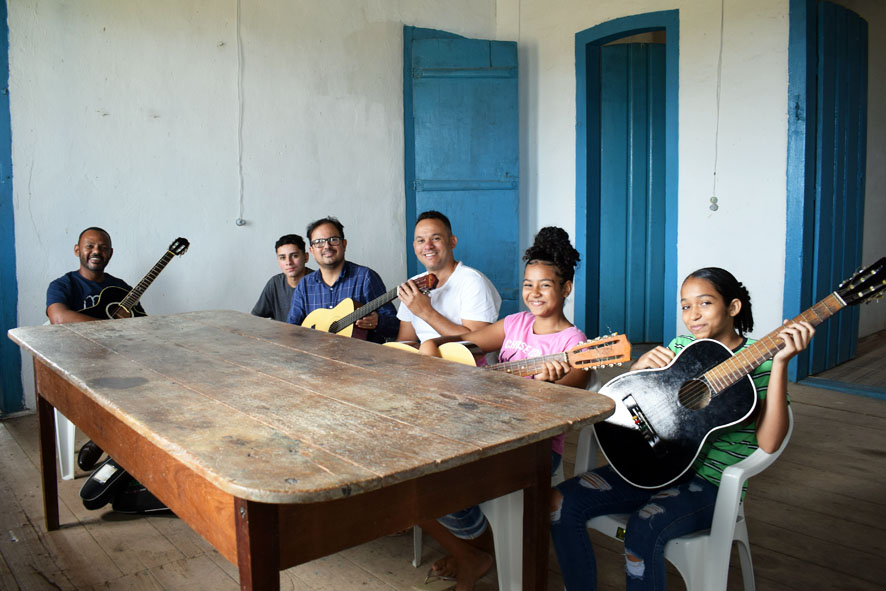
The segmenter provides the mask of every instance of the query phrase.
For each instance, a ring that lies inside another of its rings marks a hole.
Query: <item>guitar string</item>
[[[174,255],[168,250],[138,284],[128,293],[117,305],[131,311],[137,303],[143,293],[171,260]],[[137,295],[139,296],[132,302],[130,296]],[[142,292],[137,294],[138,290]],[[150,276],[150,281],[147,280]]]
[[[165,267],[171,259],[171,255],[168,253],[163,256],[137,285],[138,286],[129,293],[132,294],[138,290],[145,290],[156,278]]]
[[[508,362],[504,362],[489,366],[484,366],[488,369],[520,375],[533,375],[541,372],[535,370],[542,370],[546,361],[558,360],[569,364],[567,352],[558,353],[531,359]],[[620,359],[624,358],[620,355],[613,355],[608,357],[597,357],[592,362],[584,364],[581,366],[572,366],[578,369],[591,369],[610,364],[618,363]]]
[[[396,298],[399,286],[390,290],[366,304],[358,308],[349,314],[333,322],[329,328],[329,333],[336,333],[349,326],[361,318],[373,312],[390,301]],[[419,287],[423,294],[428,292],[428,275],[419,278],[416,281],[424,280],[423,287]]]
[[[499,371],[505,371],[511,373],[516,373],[520,371],[539,369],[548,361],[559,360],[569,363],[569,352],[605,349],[617,349],[618,338],[614,341],[589,342],[571,348],[567,351],[534,358],[514,361],[508,361],[485,367]],[[588,369],[609,363],[624,357],[623,355],[616,354],[609,357],[598,357],[586,365]],[[578,366],[572,366],[578,368],[585,368]],[[531,375],[527,373],[522,375]]]

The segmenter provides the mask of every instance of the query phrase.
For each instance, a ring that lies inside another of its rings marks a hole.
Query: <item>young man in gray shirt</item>
[[[288,234],[279,238],[275,244],[278,265],[282,272],[269,279],[251,313],[256,316],[271,318],[278,321],[286,322],[290,307],[293,293],[297,285],[304,276],[312,272],[306,265],[308,258],[305,242],[301,236],[294,234]]]

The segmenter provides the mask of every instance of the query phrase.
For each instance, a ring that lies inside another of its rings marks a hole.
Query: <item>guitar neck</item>
[[[785,341],[778,336],[783,327],[778,327],[739,353],[705,373],[704,377],[714,392],[719,393],[749,374],[766,361],[772,359],[779,351],[785,347]],[[791,323],[807,321],[814,327],[819,325],[845,307],[846,305],[836,292],[834,292],[793,319]]]
[[[171,251],[167,251],[153,267],[131,291],[127,295],[119,304],[127,310],[132,310],[138,303],[140,299],[146,290],[172,259],[175,255]]]
[[[383,306],[397,297],[398,292],[398,288],[393,288],[384,294],[374,299],[345,316],[334,322],[330,325],[329,332],[336,333]]]
[[[523,377],[537,374],[543,371],[545,362],[556,360],[568,364],[568,352],[560,352],[562,353],[553,354],[540,357],[508,362],[504,362],[485,367],[495,371],[502,371]]]

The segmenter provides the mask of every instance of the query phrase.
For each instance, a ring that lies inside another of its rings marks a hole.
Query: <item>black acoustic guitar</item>
[[[116,319],[147,315],[139,304],[139,300],[147,289],[174,256],[184,254],[190,245],[187,239],[179,237],[171,243],[166,252],[152,268],[132,290],[128,291],[124,288],[112,286],[102,290],[96,303],[79,312],[99,319]]]
[[[757,406],[757,393],[749,374],[784,348],[784,341],[778,337],[779,327],[735,355],[721,343],[708,339],[696,340],[680,352],[666,367],[629,372],[611,380],[599,391],[616,402],[616,412],[605,421],[594,426],[599,445],[609,463],[620,476],[637,487],[650,489],[665,486],[680,478],[691,466],[707,438],[717,431],[748,423]],[[806,321],[817,326],[843,308],[880,297],[886,289],[886,257],[840,284],[837,290],[795,318],[792,322]]]

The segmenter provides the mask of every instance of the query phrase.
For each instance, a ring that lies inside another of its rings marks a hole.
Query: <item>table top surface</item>
[[[613,403],[606,397],[586,391],[488,371],[232,311],[204,311],[172,315],[11,329],[8,336],[138,433],[223,490],[239,498],[268,503],[303,503],[325,501],[379,488],[526,445],[602,419],[612,413]]]

